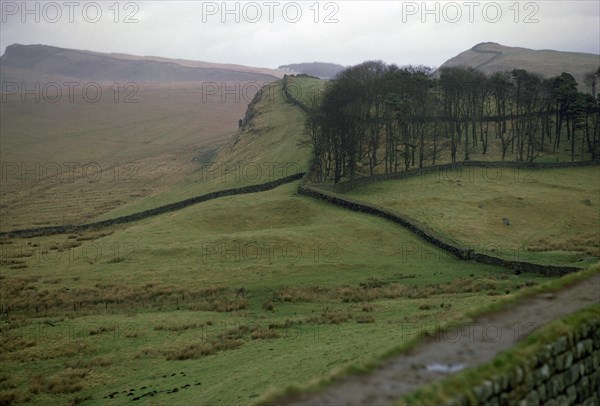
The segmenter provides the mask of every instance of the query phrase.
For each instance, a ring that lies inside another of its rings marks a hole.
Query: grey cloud
[[[12,14],[14,4],[20,7],[22,2],[2,1],[1,52],[12,43],[32,44],[36,43],[104,52],[117,52],[272,67],[287,63],[320,60],[350,65],[369,59],[379,59],[396,64],[419,63],[435,66],[480,42],[493,41],[509,46],[600,53],[600,4],[592,1],[549,1],[527,2],[536,5],[525,9],[525,2],[519,2],[518,16],[512,2],[479,2],[471,9],[463,2],[427,2],[427,10],[439,10],[438,15],[423,13],[422,2],[356,1],[318,2],[318,16],[313,2],[297,2],[279,1],[272,15],[273,22],[268,21],[268,1],[238,2],[240,22],[236,23],[233,14],[222,13],[221,2],[182,1],[178,2],[153,1],[119,2],[119,22],[115,22],[114,10],[109,9],[114,2],[97,2],[102,10],[102,18],[94,23],[86,21],[81,11],[92,2],[80,2],[73,22],[69,22],[63,1],[54,2],[62,8],[63,16],[58,22],[49,22],[42,10],[52,11],[51,2],[28,2],[30,10],[38,3],[40,23],[33,22],[33,14],[25,15],[26,21],[22,22],[22,10]],[[501,6],[501,17],[494,23],[493,4]],[[123,19],[135,11],[136,23],[124,23]],[[257,4],[262,12],[262,19],[254,23],[249,21],[256,16]],[[295,17],[296,3],[303,13],[296,23],[291,22]],[[236,3],[230,1],[226,4],[230,10],[236,8]],[[339,22],[324,23],[327,16]],[[528,16],[537,22],[524,22]],[[218,12],[203,15],[203,11],[214,11]],[[457,9],[462,15],[457,21]],[[469,21],[470,9],[474,21]]]

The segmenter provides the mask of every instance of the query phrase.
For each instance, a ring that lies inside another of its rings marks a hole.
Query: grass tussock
[[[115,326],[108,326],[110,327],[104,326],[98,326],[89,330],[89,335],[97,335],[102,334],[108,332],[114,332],[115,330]]]
[[[248,308],[248,302],[246,298],[232,297],[217,297],[205,302],[200,302],[191,306],[191,310],[199,310],[221,312],[232,312],[242,310]]]
[[[63,312],[84,311],[90,314],[116,308],[155,308],[167,306],[184,306],[191,310],[230,312],[242,310],[248,308],[248,300],[244,297],[236,296],[235,289],[219,287],[191,290],[186,288],[162,284],[149,283],[138,285],[129,285],[114,283],[98,283],[94,286],[63,289],[58,283],[50,289],[49,284],[40,285],[36,283],[40,277],[9,277],[3,280],[4,296],[10,305],[11,312],[57,314]]]
[[[271,329],[259,328],[258,327],[252,330],[251,337],[253,340],[266,339],[273,339],[278,338],[281,336],[275,329]]]
[[[353,317],[351,313],[335,309],[331,309],[327,307],[323,311],[319,316],[312,317],[307,320],[310,322],[321,324],[340,324],[344,323],[348,321]]]
[[[86,241],[95,240],[104,237],[109,236],[113,234],[113,230],[106,230],[104,231],[88,231],[90,232],[79,233],[77,237],[75,239],[78,241]]]
[[[302,319],[298,319],[294,320],[290,319],[286,319],[285,321],[279,322],[274,322],[269,324],[268,328],[271,329],[284,329],[289,328],[293,326],[305,324],[306,320]]]
[[[2,337],[0,341],[0,347],[2,348],[2,352],[9,353],[18,351],[36,346],[37,342],[34,340],[20,337],[7,334]]]
[[[51,394],[69,394],[81,391],[83,388],[83,381],[89,373],[89,370],[85,369],[78,369],[68,368],[52,376],[48,377],[41,375],[35,375],[30,378],[29,387],[29,391],[34,394],[46,393]]]
[[[194,323],[187,323],[163,325],[158,325],[154,327],[154,331],[164,331],[173,332],[182,331],[201,328],[207,324],[204,323],[192,322]]]
[[[244,340],[234,339],[227,339],[225,340],[221,340],[210,342],[202,342],[190,344],[187,345],[182,348],[171,351],[166,354],[166,360],[179,360],[196,359],[222,352],[239,348],[244,344]]]
[[[90,353],[91,349],[87,341],[80,339],[71,340],[68,345],[66,345],[60,341],[52,342],[48,345],[42,345],[39,343],[31,344],[30,340],[28,345],[20,348],[12,352],[7,352],[3,351],[6,360],[9,360],[23,363],[48,360],[54,360],[64,358],[70,358]]]
[[[219,340],[235,340],[244,338],[251,330],[250,326],[244,325],[237,325],[237,326],[229,329],[225,329],[224,331],[217,332],[217,336]]]
[[[360,315],[356,317],[356,322],[360,324],[373,323],[375,322],[375,318],[373,316],[369,315]]]
[[[69,401],[68,406],[76,406],[81,404],[88,400],[89,400],[93,398],[89,395],[85,395],[87,396],[77,396]]]
[[[488,279],[459,278],[447,283],[427,284],[421,286],[384,282],[372,279],[355,286],[350,286],[331,288],[314,287],[282,288],[273,293],[273,302],[312,302],[316,303],[329,302],[341,302],[346,303],[369,302],[377,300],[402,298],[409,299],[421,299],[436,295],[472,293],[489,292],[495,292],[510,282],[502,275],[498,275],[495,279]]]
[[[269,311],[274,312],[274,305],[272,300],[268,300],[264,302],[262,306],[263,309]]]
[[[14,404],[17,400],[18,396],[18,392],[14,390],[6,391],[2,390],[4,391],[0,391],[0,406],[8,406]]]
[[[563,240],[558,240],[547,237],[540,239],[534,243],[532,243],[527,246],[527,250],[535,252],[560,251],[571,252],[581,252],[587,255],[598,257],[600,257],[600,237],[596,232],[591,234],[583,234],[567,238]]]
[[[12,389],[8,390],[0,390],[0,406],[9,406],[15,404],[20,404],[27,403],[31,401],[31,394],[17,389]]]
[[[97,368],[102,368],[113,365],[113,359],[109,357],[103,356],[97,356],[90,358],[84,358],[80,357],[67,361],[66,365],[70,368],[82,370],[84,369]]]
[[[212,329],[202,330],[201,339],[197,341],[174,347],[168,344],[162,346],[150,345],[143,348],[134,355],[134,359],[147,358],[157,358],[164,357],[167,361],[177,360],[196,359],[241,347],[246,341],[252,329],[246,325],[238,325],[232,328],[226,329],[221,326],[216,326]],[[201,327],[204,325],[200,324],[197,326]],[[205,326],[209,327],[208,322]]]

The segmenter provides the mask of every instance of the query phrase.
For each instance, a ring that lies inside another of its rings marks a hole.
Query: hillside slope
[[[244,126],[224,145],[213,155],[203,156],[200,150],[195,160],[195,169],[171,187],[151,196],[133,200],[101,215],[98,219],[106,219],[156,207],[202,194],[225,189],[234,188],[273,181],[308,169],[311,154],[311,150],[305,143],[306,136],[304,132],[304,115],[301,110],[285,101],[282,80],[264,86],[249,105],[244,118]],[[297,82],[299,87],[305,93],[311,92],[313,88],[319,86],[320,80],[303,78]]]
[[[578,83],[582,83],[584,74],[597,69],[600,64],[600,55],[549,50],[535,50],[524,48],[504,46],[493,42],[479,43],[472,48],[459,54],[443,63],[439,68],[462,66],[473,67],[487,74],[498,72],[511,71],[516,68],[523,69],[548,77],[555,76],[565,71],[571,73],[576,79]]]
[[[55,47],[11,45],[0,59],[2,81],[34,82],[41,88],[47,83],[57,82],[64,92],[59,100],[47,100],[42,90],[38,96],[29,94],[24,101],[19,91],[5,95],[0,113],[0,158],[3,163],[3,181],[0,187],[0,227],[2,231],[40,226],[87,223],[115,209],[127,214],[128,205],[152,207],[211,191],[240,185],[225,185],[219,180],[206,184],[207,165],[221,146],[225,145],[238,128],[238,123],[255,93],[262,85],[276,80],[277,71],[234,65],[222,65],[199,62],[60,49]],[[279,127],[285,122],[302,124],[301,115],[283,103],[282,107],[272,107],[276,114],[266,116],[278,123],[264,122],[265,128]],[[91,101],[85,98],[80,84],[71,94],[62,82],[109,82],[111,87],[102,85],[102,97]],[[271,159],[297,153],[285,141],[269,148],[287,148],[287,152],[274,154]],[[220,95],[223,81],[229,92],[233,87],[232,80],[240,94]],[[124,81],[135,80],[139,85],[125,89]],[[202,80],[214,81],[208,95]],[[264,145],[248,151],[267,151],[269,147]],[[120,92],[114,90],[113,80],[121,83]],[[253,183],[263,183],[267,170],[264,175]],[[274,83],[269,88],[276,92],[278,84]],[[269,99],[280,101],[280,96],[274,95]],[[287,139],[298,139],[291,134]]]
[[[143,57],[121,54],[110,54],[61,48],[43,45],[26,45],[14,44],[7,47],[5,53],[0,59],[3,81],[28,82],[38,80],[64,80],[65,78],[103,82],[167,83],[178,82],[225,81],[272,81],[282,76],[278,71],[234,65],[225,65],[152,57]]]
[[[265,86],[254,99],[246,114],[246,124],[242,130],[235,133],[233,121],[230,131],[218,128],[216,121],[226,124],[232,114],[243,118],[245,103],[201,103],[200,89],[190,88],[184,92],[177,89],[140,92],[140,104],[115,104],[108,100],[95,104],[76,103],[72,105],[12,102],[3,106],[2,139],[2,157],[11,171],[1,186],[0,213],[2,217],[0,229],[6,231],[15,229],[66,224],[80,224],[129,214],[218,190],[268,182],[307,170],[311,148],[298,146],[304,139],[304,117],[301,110],[284,101],[282,83],[278,81]],[[47,179],[37,175],[21,175],[19,162],[25,162],[22,168],[52,169],[55,162],[61,166],[61,176]],[[78,167],[85,168],[85,163],[92,161],[94,170],[100,174],[97,181],[91,182],[91,175],[78,170],[67,180],[64,162],[81,162]],[[33,116],[24,124],[19,113],[26,106]],[[87,131],[76,129],[82,123],[87,123]],[[305,87],[320,81],[306,79]],[[53,156],[43,161],[43,150]],[[62,111],[70,107],[73,111],[68,115]],[[35,126],[48,129],[40,133]],[[218,154],[217,146],[223,146]]]

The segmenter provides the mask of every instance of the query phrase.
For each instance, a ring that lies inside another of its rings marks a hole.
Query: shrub
[[[358,317],[357,315],[356,322],[359,323],[374,323],[375,321],[374,317],[370,315],[359,315]]]
[[[0,391],[0,406],[8,406],[18,402],[22,401],[20,394],[16,391],[12,390],[8,391]]]
[[[182,331],[186,330],[199,328],[203,326],[203,324],[201,323],[194,322],[192,323],[187,323],[172,325],[159,325],[154,327],[155,332],[156,331]]]
[[[31,393],[68,394],[80,391],[84,388],[79,382],[88,375],[89,371],[87,369],[69,368],[48,378],[42,375],[35,375],[31,377],[29,389]]]
[[[233,350],[240,347],[245,343],[241,340],[220,340],[209,343],[194,343],[177,350],[171,351],[166,355],[166,360],[178,360],[195,359],[214,354],[221,351]]]
[[[352,318],[351,314],[347,312],[343,312],[326,308],[321,314],[321,315],[317,317],[313,317],[309,319],[309,322],[315,322],[319,324],[340,324],[345,322]]]
[[[271,300],[267,300],[267,301],[263,303],[263,304],[262,308],[268,311],[274,312],[274,306],[272,301]]]
[[[373,310],[373,306],[368,304],[366,304],[362,306],[362,311],[365,312],[372,312]]]
[[[251,338],[255,340],[258,339],[271,339],[278,338],[281,336],[280,335],[276,330],[270,329],[259,328],[255,328],[252,332],[251,334]]]

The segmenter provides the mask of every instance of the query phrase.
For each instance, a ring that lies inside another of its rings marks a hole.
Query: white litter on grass
[[[427,371],[432,372],[451,373],[459,371],[463,369],[464,369],[465,365],[463,364],[443,364],[436,363],[432,364],[428,364],[426,367]]]

